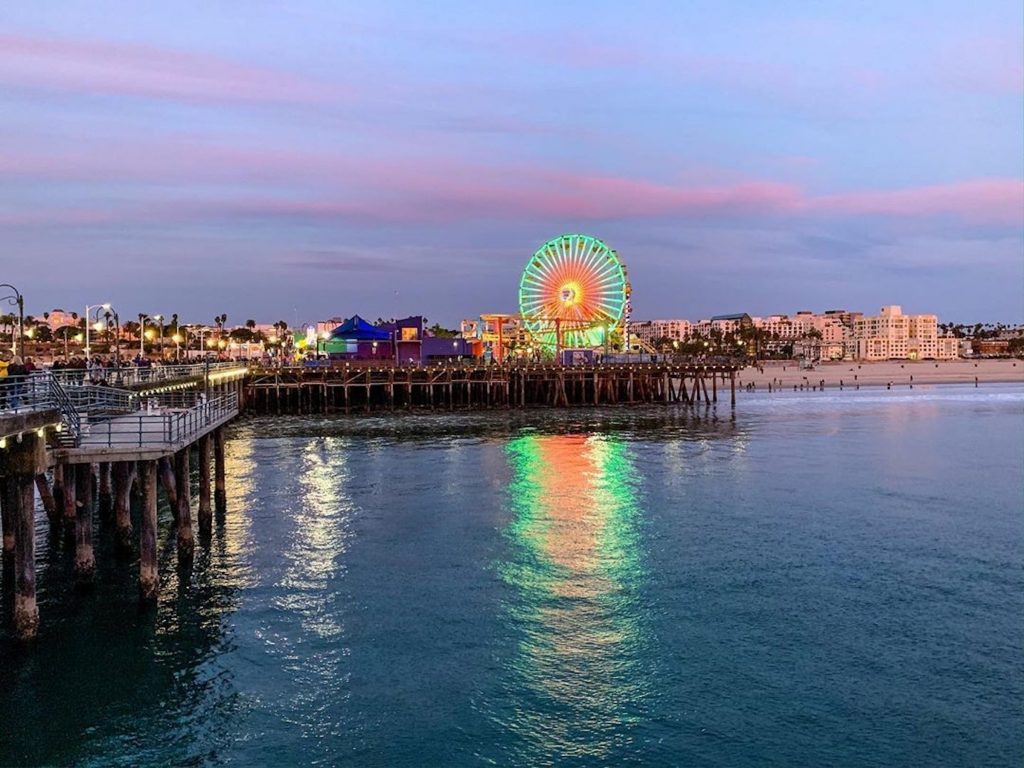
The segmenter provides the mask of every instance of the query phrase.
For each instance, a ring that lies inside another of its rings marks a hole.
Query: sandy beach
[[[769,385],[791,390],[794,386],[818,386],[823,379],[827,389],[835,387],[880,386],[907,387],[912,384],[946,384],[969,383],[987,384],[996,383],[1024,383],[1024,361],[1004,359],[989,360],[923,361],[854,362],[844,361],[817,364],[812,370],[801,369],[793,362],[772,361],[763,363],[759,368],[749,367],[742,370],[738,378],[738,385],[741,389],[752,383],[758,391],[766,391]]]

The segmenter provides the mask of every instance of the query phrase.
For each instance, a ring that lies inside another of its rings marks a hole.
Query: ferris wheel
[[[630,290],[625,270],[616,253],[599,239],[579,234],[566,234],[547,241],[535,252],[523,271],[519,292],[519,306],[527,330],[542,344],[569,347],[594,347],[606,343],[608,336],[622,321],[627,310]]]

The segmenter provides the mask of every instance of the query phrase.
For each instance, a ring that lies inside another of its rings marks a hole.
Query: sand
[[[986,360],[926,361],[914,362],[907,361],[869,362],[830,362],[816,365],[813,370],[802,369],[792,362],[773,361],[762,363],[760,368],[748,367],[739,372],[738,389],[753,383],[758,391],[766,391],[770,383],[791,390],[794,385],[819,385],[823,379],[828,390],[841,385],[851,388],[858,386],[880,386],[907,387],[911,384],[935,384],[976,383],[980,385],[994,383],[1024,383],[1024,360],[990,359]]]

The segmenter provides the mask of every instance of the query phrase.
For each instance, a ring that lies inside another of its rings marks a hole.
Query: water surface
[[[41,637],[28,649],[10,641],[8,618],[0,629],[0,762],[99,766],[152,764],[321,765],[544,765],[1019,766],[1024,756],[1024,469],[1024,390],[996,386],[742,396],[736,411],[652,408],[245,420],[228,442],[229,509],[187,573],[177,570],[167,515],[162,530],[162,593],[156,610],[136,608],[137,564],[116,562],[100,521],[97,585],[88,593],[73,590],[70,554],[38,524]]]

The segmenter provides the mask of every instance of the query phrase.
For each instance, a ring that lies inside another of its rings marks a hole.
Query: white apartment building
[[[816,314],[809,311],[800,311],[793,316],[785,315],[772,315],[764,318],[758,317],[752,318],[754,326],[780,340],[795,340],[804,338],[813,330],[821,334],[821,341],[831,344],[842,344],[847,336],[848,330],[839,317],[833,314]]]
[[[693,325],[689,320],[674,319],[668,320],[633,321],[629,323],[629,334],[652,346],[656,340],[665,339],[683,341],[693,334]]]
[[[896,359],[955,359],[958,355],[958,346],[956,339],[938,336],[938,324],[936,315],[904,315],[899,305],[881,307],[879,315],[862,317],[855,320],[852,347],[855,358],[869,361]]]

